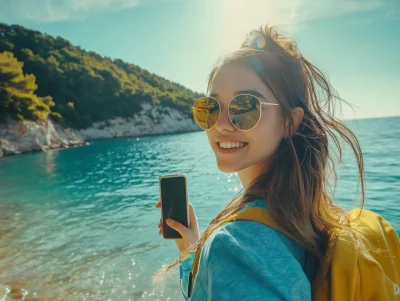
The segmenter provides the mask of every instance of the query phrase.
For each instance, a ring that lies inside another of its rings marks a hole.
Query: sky
[[[275,25],[295,40],[305,57],[324,72],[341,97],[353,106],[343,106],[339,118],[350,119],[400,115],[400,0],[287,0],[283,1],[269,0],[0,0],[0,23],[17,24],[55,36],[60,36],[81,47],[112,58],[119,58],[201,93],[205,93],[207,76],[220,57],[236,48],[250,30],[266,24]]]

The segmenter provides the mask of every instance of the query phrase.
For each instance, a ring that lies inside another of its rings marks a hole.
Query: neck
[[[248,167],[238,172],[238,175],[240,179],[242,185],[245,191],[249,188],[251,183],[263,172],[268,168],[268,164],[265,162],[261,163],[259,163]]]

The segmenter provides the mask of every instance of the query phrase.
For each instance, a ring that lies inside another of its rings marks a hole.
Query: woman
[[[206,235],[199,236],[196,217],[192,206],[190,206],[190,229],[175,221],[167,220],[168,224],[182,235],[183,239],[175,240],[182,255],[177,262],[165,268],[162,273],[179,263],[181,270],[181,283],[183,294],[187,297],[188,278],[194,255],[198,247],[202,246],[199,267],[190,300],[311,300],[311,284],[320,260],[326,251],[329,231],[338,227],[345,227],[338,222],[338,216],[346,212],[332,203],[335,180],[335,165],[342,154],[341,139],[348,143],[355,154],[358,164],[359,180],[361,184],[361,206],[364,202],[363,159],[359,144],[353,133],[333,115],[334,101],[339,98],[322,73],[302,56],[295,43],[269,26],[251,33],[239,49],[224,59],[210,73],[208,88],[209,96],[196,100],[193,109],[194,117],[198,124],[206,130],[210,145],[215,154],[218,167],[221,171],[229,173],[237,172],[243,187],[241,196],[235,198],[212,220],[205,233],[212,229],[212,233],[206,240]],[[228,217],[248,207],[267,207],[278,214],[280,225],[287,230],[296,241],[270,227],[251,221],[232,222],[218,226]]]

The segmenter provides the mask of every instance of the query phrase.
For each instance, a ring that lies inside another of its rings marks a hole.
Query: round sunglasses
[[[228,115],[231,122],[236,129],[243,131],[248,131],[254,128],[259,122],[261,118],[261,105],[280,106],[276,103],[262,102],[256,96],[249,94],[239,94],[230,100],[228,107]],[[212,129],[218,121],[221,111],[221,107],[218,101],[212,97],[203,97],[196,100],[192,108],[194,118],[197,124],[202,128],[206,130]]]

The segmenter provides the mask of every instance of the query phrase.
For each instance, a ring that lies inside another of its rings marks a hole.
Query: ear
[[[294,122],[294,127],[290,129],[289,127],[289,123],[288,122],[285,124],[284,137],[287,138],[288,138],[296,134],[297,130],[303,119],[304,115],[304,110],[300,107],[296,107],[291,110],[291,117]]]
[[[292,111],[291,114],[293,119],[295,123],[295,130],[297,131],[298,126],[300,125],[302,121],[304,116],[304,112],[303,108],[299,107],[295,107]]]

